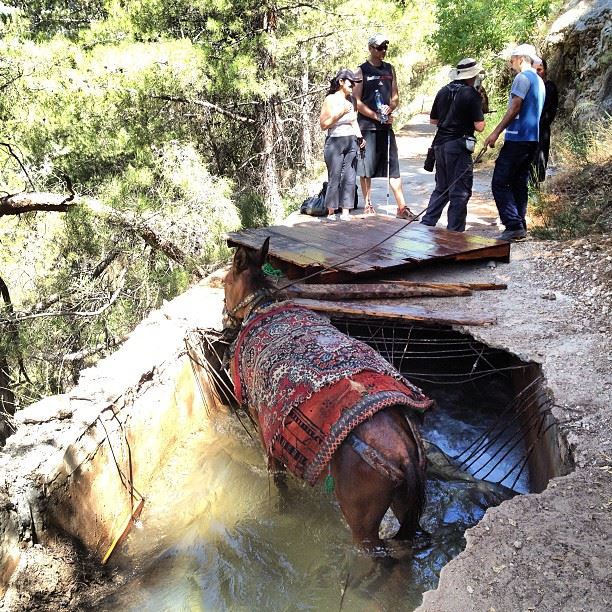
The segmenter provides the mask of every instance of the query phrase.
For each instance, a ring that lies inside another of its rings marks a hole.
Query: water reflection
[[[463,531],[478,522],[487,507],[499,503],[507,494],[503,488],[482,484],[449,464],[431,449],[432,458],[427,490],[428,500],[421,524],[432,536],[419,536],[413,546],[391,543],[396,562],[388,565],[365,558],[354,546],[333,496],[290,479],[288,501],[281,512],[278,493],[267,473],[259,442],[249,438],[233,416],[220,415],[186,440],[182,449],[172,456],[150,492],[142,516],[143,530],[134,529],[112,561],[123,585],[96,606],[102,610],[318,610],[411,610],[419,605],[424,590],[435,588],[441,568],[464,548]],[[435,433],[436,444],[446,443],[442,432],[449,430],[443,420],[456,418],[442,405],[424,426],[429,435]],[[382,526],[391,535],[395,520],[389,513]]]

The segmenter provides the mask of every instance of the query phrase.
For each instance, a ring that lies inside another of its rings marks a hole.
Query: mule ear
[[[238,247],[235,253],[233,261],[233,266],[235,271],[239,273],[244,271],[248,266],[248,256],[245,248],[241,247]]]
[[[264,265],[266,258],[268,254],[269,248],[270,237],[268,236],[265,240],[259,252],[259,261],[260,267]]]

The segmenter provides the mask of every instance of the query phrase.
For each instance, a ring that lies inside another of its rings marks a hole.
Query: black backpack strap
[[[453,83],[446,86],[450,94],[450,104],[447,111],[442,120],[438,122],[438,127],[447,127],[443,124],[448,118],[452,116],[452,111],[454,107],[455,99],[457,93],[463,85],[461,84],[456,85]]]

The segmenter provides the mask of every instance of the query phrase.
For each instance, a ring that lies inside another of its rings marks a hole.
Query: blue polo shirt
[[[528,68],[516,75],[511,89],[509,105],[513,95],[519,97],[523,100],[520,112],[508,126],[505,133],[505,140],[512,141],[530,142],[539,140],[539,122],[545,98],[545,87],[542,80],[533,68]]]

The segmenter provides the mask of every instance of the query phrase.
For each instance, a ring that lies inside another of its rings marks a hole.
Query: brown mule
[[[357,424],[335,450],[325,470],[333,476],[336,496],[343,514],[351,530],[354,540],[371,553],[387,553],[379,536],[379,527],[386,512],[390,507],[401,524],[395,539],[411,540],[418,528],[425,497],[425,477],[426,461],[422,443],[414,422],[414,412],[406,409],[406,404],[388,404]],[[268,251],[269,238],[257,252],[238,247],[231,268],[225,279],[225,302],[226,320],[239,325],[247,319],[257,318],[259,308],[267,307],[271,299],[269,287],[262,270]],[[269,457],[271,468],[279,468],[283,463],[271,456],[270,445],[265,443],[261,425],[260,434]],[[432,403],[393,369],[398,379],[418,392],[422,407],[428,406]],[[248,405],[255,422],[260,422],[257,406]],[[236,385],[235,369],[233,365],[232,374]],[[237,342],[246,331],[243,327]],[[342,335],[349,342],[356,342]],[[385,361],[385,367],[392,369]]]

